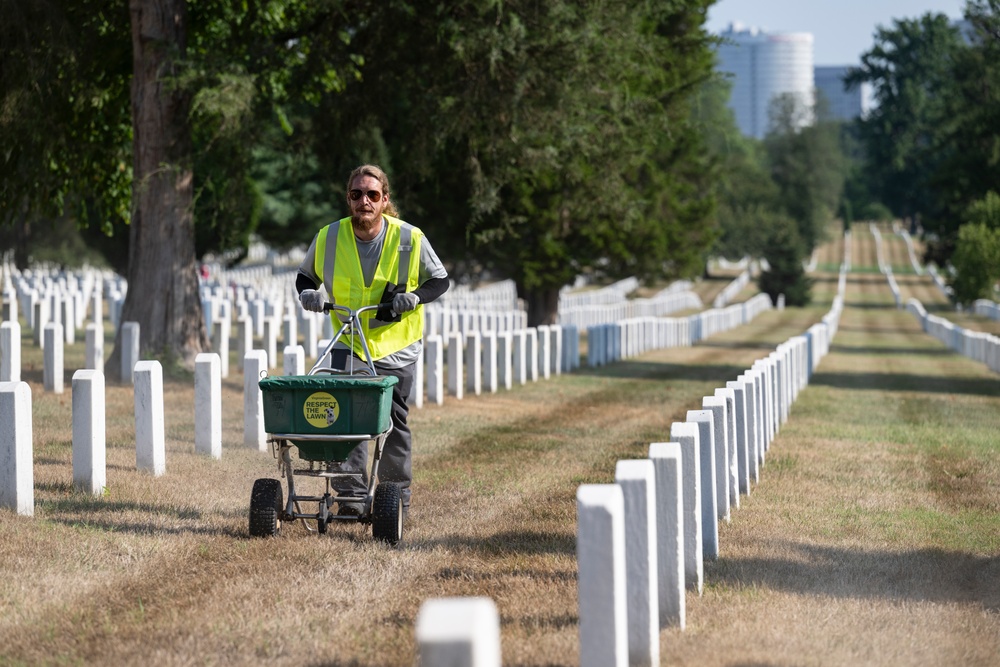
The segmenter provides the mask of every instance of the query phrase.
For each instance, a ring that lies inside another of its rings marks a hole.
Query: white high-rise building
[[[780,94],[789,93],[798,97],[804,110],[809,111],[800,118],[801,125],[810,122],[814,98],[813,37],[812,33],[767,33],[755,28],[747,28],[735,23],[720,35],[724,40],[718,50],[718,71],[731,75],[732,90],[729,106],[734,112],[738,126],[743,133],[759,139],[765,136],[769,128],[769,111],[772,100]]]

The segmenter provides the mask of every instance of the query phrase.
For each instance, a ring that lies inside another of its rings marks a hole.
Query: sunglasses
[[[365,191],[354,189],[349,191],[348,195],[351,201],[358,201],[365,195],[371,202],[375,203],[379,202],[382,197],[382,193],[380,191],[372,190]]]

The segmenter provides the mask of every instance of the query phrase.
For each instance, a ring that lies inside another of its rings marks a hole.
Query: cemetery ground
[[[35,517],[0,510],[0,664],[130,664],[407,665],[415,663],[414,619],[423,600],[444,596],[490,596],[499,608],[505,665],[572,665],[578,663],[575,542],[576,490],[580,483],[612,483],[618,459],[645,458],[649,443],[666,440],[670,425],[791,336],[800,334],[827,313],[837,285],[838,240],[820,256],[812,307],[762,313],[751,323],[688,348],[675,348],[522,386],[411,410],[415,441],[413,506],[400,548],[376,545],[365,527],[333,525],[326,536],[306,533],[301,523],[287,524],[277,539],[250,539],[246,528],[252,480],[277,475],[275,459],[242,445],[242,377],[234,362],[223,386],[223,456],[218,462],[193,453],[193,379],[165,379],[166,474],[158,478],[135,470],[132,389],[107,382],[107,491],[96,499],[72,491],[70,375],[63,395],[42,392],[41,356],[25,337],[23,378],[32,386],[34,434]],[[687,594],[687,628],[660,631],[663,665],[994,665],[1000,652],[1000,380],[985,366],[952,353],[921,330],[915,317],[895,307],[884,276],[877,272],[872,235],[855,226],[844,309],[838,334],[768,451],[759,481],[719,530],[720,559],[706,563],[704,595]],[[950,316],[929,277],[901,273],[901,290],[922,290],[925,307]],[[66,369],[82,366],[82,344],[67,347]]]

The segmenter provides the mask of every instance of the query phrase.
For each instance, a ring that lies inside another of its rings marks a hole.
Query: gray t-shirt
[[[381,255],[386,234],[387,224],[384,220],[380,234],[370,241],[365,241],[355,238],[364,279],[366,286],[371,286]],[[448,274],[432,247],[425,235],[420,243],[418,286],[432,278],[447,278]],[[419,340],[405,348],[376,361],[376,366],[384,368],[400,368],[416,361],[422,349],[422,340]],[[305,275],[318,285],[322,285],[322,278],[315,273],[316,236],[314,237],[299,268],[299,272]]]

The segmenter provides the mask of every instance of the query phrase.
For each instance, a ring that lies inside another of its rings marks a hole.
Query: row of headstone
[[[426,378],[426,399],[434,404],[443,404],[446,394],[461,400],[467,392],[473,395],[492,393],[574,370],[579,366],[579,331],[575,326],[541,325],[512,331],[475,330],[464,333],[453,331],[446,339],[439,335],[432,335],[425,340],[422,359],[417,368]],[[420,391],[417,406],[422,405],[424,383],[421,378],[415,383]]]
[[[915,249],[912,238],[907,229],[896,228],[896,232],[903,240],[906,246],[910,262],[914,272],[918,275],[923,275],[924,271],[917,258]]]
[[[993,320],[1000,321],[1000,305],[987,299],[979,299],[973,302],[973,312],[978,315],[986,317]]]
[[[880,232],[874,223],[870,223],[869,227],[875,241],[878,265],[881,273],[886,276],[891,291],[897,308],[902,307],[902,297],[901,292],[892,270],[891,264],[885,261],[883,252],[882,239]]]
[[[989,333],[970,330],[955,324],[945,318],[928,313],[919,300],[912,298],[907,301],[907,310],[919,319],[924,331],[943,343],[955,352],[986,365],[995,372],[1000,372],[1000,337]]]
[[[581,327],[612,323],[639,317],[661,317],[678,311],[704,308],[699,296],[689,289],[676,289],[673,284],[650,298],[626,299],[622,297],[615,301],[604,301],[572,306],[560,305],[557,320],[562,324],[574,324]],[[680,285],[691,286],[688,281],[679,281]]]
[[[18,514],[33,515],[34,493],[32,453],[33,449],[30,385],[20,381],[0,381],[0,505],[14,509]],[[91,369],[79,369],[72,376],[72,463],[74,487],[91,495],[100,495],[106,486],[106,419],[105,378],[102,371]],[[140,360],[134,366],[134,414],[137,469],[150,472],[154,476],[162,476],[166,469],[162,366],[156,360]],[[195,451],[215,459],[221,458],[222,430],[221,381],[218,355],[204,352],[195,359]],[[47,333],[58,334],[58,324],[50,324]]]
[[[751,272],[748,266],[737,277],[723,288],[713,301],[713,308],[722,308],[726,306],[750,283],[751,277]]]
[[[713,395],[704,397],[700,409],[688,411],[686,421],[672,423],[668,441],[650,444],[647,459],[618,461],[614,484],[586,484],[577,490],[578,529],[577,536],[580,665],[659,665],[659,630],[665,627],[686,627],[685,597],[688,590],[699,596],[703,590],[704,560],[720,557],[719,524],[730,521],[742,495],[748,495],[760,476],[768,450],[781,425],[789,418],[791,405],[808,382],[818,361],[826,354],[839,325],[844,293],[840,291],[826,316],[803,335],[791,338]]]
[[[581,284],[563,287],[560,291],[558,308],[561,313],[565,310],[583,306],[604,305],[615,305],[626,301],[629,294],[636,290],[640,284],[638,278],[630,277],[618,281],[610,285],[595,289],[578,289],[587,285]]]
[[[614,323],[594,325],[587,328],[587,362],[590,367],[597,367],[640,355],[651,350],[690,346],[710,336],[748,323],[761,313],[773,308],[770,299],[766,294],[758,294],[746,302],[704,312],[684,318],[655,317],[633,318]]]

